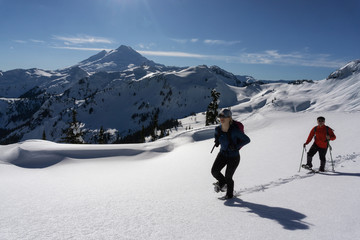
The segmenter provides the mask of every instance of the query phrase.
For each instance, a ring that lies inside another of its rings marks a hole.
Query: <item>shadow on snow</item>
[[[277,222],[282,225],[284,229],[289,230],[304,230],[309,229],[309,224],[301,220],[307,217],[303,214],[290,209],[283,208],[277,207],[273,207],[260,204],[252,203],[244,201],[238,198],[233,198],[225,201],[224,205],[231,207],[248,208],[248,212],[256,214],[260,217],[269,219]]]

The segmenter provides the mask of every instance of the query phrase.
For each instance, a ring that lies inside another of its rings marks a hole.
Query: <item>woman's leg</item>
[[[229,158],[228,158],[226,171],[225,174],[225,179],[227,186],[227,196],[229,197],[233,197],[234,187],[234,185],[233,176],[240,162],[240,156],[235,157]]]
[[[211,172],[214,178],[216,178],[218,181],[221,189],[225,184],[226,182],[226,180],[224,176],[221,172],[221,171],[225,166],[227,162],[226,163],[226,158],[220,153],[219,153],[216,158],[214,162],[212,167]]]

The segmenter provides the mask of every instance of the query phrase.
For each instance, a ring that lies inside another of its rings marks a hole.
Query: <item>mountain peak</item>
[[[134,51],[137,52],[134,50],[129,46],[123,45],[121,45],[115,50],[122,51]]]
[[[327,79],[343,79],[348,77],[354,74],[355,73],[360,73],[360,59],[358,59],[350,62],[343,67],[336,71],[330,74]]]
[[[128,46],[122,45],[114,50],[108,52],[104,50],[79,63],[78,66],[89,72],[110,71],[122,71],[130,67],[135,66],[140,66],[146,64],[152,66],[156,65],[154,62],[149,60]]]

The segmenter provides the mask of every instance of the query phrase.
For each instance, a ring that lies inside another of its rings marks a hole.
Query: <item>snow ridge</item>
[[[249,76],[237,76],[216,66],[209,67],[202,65],[185,68],[169,67],[149,61],[130,47],[120,46],[119,48],[108,52],[102,51],[72,67],[54,71],[35,69],[24,70],[20,69],[3,72],[0,76],[0,143],[12,143],[32,139],[39,139],[45,133],[48,140],[59,141],[63,136],[63,130],[71,120],[71,113],[73,109],[77,111],[79,121],[85,124],[85,142],[95,143],[100,127],[104,128],[109,137],[109,142],[114,142],[119,137],[123,137],[148,126],[157,113],[160,123],[173,119],[181,119],[190,115],[201,117],[210,101],[211,90],[216,89],[220,94],[220,107],[234,106],[238,113],[255,115],[268,110],[291,112],[342,111],[353,112],[360,111],[360,99],[359,95],[360,83],[359,60],[353,61],[331,75],[335,77],[314,82],[308,81],[291,82],[259,83]],[[342,81],[337,81],[341,75]]]
[[[353,75],[354,74],[359,74],[360,72],[360,59],[358,60],[352,61],[347,64],[343,67],[336,71],[332,73],[331,73],[327,79],[342,79],[347,78]]]

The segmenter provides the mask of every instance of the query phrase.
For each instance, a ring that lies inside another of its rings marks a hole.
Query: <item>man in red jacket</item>
[[[312,159],[314,155],[318,152],[319,152],[319,156],[321,164],[320,165],[319,171],[323,172],[325,169],[326,158],[325,158],[327,151],[328,146],[328,142],[331,140],[335,140],[336,138],[335,134],[331,128],[325,125],[325,118],[323,117],[319,117],[317,118],[318,126],[316,126],[311,130],[309,135],[305,143],[304,142],[304,147],[311,142],[311,141],[314,136],[314,142],[307,154],[307,163],[302,166],[303,167],[307,169],[312,169]]]

